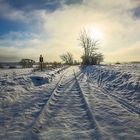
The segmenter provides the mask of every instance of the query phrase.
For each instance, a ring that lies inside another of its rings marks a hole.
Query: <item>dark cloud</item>
[[[131,10],[133,13],[134,18],[136,19],[140,19],[140,0],[131,0],[131,2],[135,4],[135,8],[134,8]]]
[[[140,18],[140,6],[138,7],[134,9],[133,8],[134,16],[135,17],[139,19],[140,19]]]
[[[62,4],[69,5],[76,4],[80,4],[84,1],[82,0],[5,0],[5,2],[6,2],[13,7],[17,9],[24,10],[24,9],[28,10],[39,9],[45,9],[50,11],[54,11],[63,6],[62,5]]]
[[[83,0],[64,0],[64,3],[68,5],[75,4],[82,4],[83,2]]]
[[[10,5],[10,6],[16,9],[24,10],[28,10],[41,9],[45,9],[50,11],[54,11],[55,10],[61,6],[59,1],[57,0],[6,0],[4,1]]]

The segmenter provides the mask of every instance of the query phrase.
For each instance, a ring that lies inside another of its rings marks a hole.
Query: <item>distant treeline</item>
[[[140,64],[140,61],[131,61],[129,62],[115,62],[115,64]]]
[[[17,68],[33,68],[34,67],[35,68],[40,67],[40,63],[38,62],[33,61],[35,60],[29,59],[25,58],[27,59],[22,59],[18,62],[0,62],[0,68],[12,69]],[[50,68],[59,67],[64,64],[60,63],[62,62],[44,62],[43,64],[43,68],[49,67],[47,68]]]

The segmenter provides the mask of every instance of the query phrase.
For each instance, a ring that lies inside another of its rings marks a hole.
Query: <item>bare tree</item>
[[[104,57],[102,53],[98,53],[96,56],[96,64],[100,64],[102,61],[103,63]]]
[[[67,53],[60,56],[61,59],[63,59],[61,60],[65,62],[65,64],[71,64],[69,65],[73,64],[73,55],[71,53],[67,52]]]
[[[87,31],[84,29],[80,32],[79,38],[80,44],[83,48],[84,49],[84,53],[82,57],[81,57],[83,61],[83,64],[96,64],[101,62],[102,60],[103,62],[103,57],[100,56],[104,56],[100,54],[102,53],[97,53],[98,48],[99,44],[99,40],[95,40],[91,38]]]
[[[32,64],[35,64],[35,61],[31,59],[23,59],[19,62],[23,67],[24,68],[30,68],[34,65]]]

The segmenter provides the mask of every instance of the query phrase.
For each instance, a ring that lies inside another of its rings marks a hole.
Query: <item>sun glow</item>
[[[103,35],[103,31],[102,33],[101,29],[97,28],[89,28],[89,34],[91,37],[92,38],[96,40],[103,40],[104,39]]]

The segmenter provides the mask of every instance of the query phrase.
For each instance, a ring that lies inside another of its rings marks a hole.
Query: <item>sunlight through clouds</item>
[[[95,1],[90,0],[69,1],[54,1],[50,3],[52,1],[46,1],[45,7],[41,5],[45,4],[40,0],[40,4],[31,2],[27,2],[19,7],[18,7],[16,3],[8,3],[9,0],[4,1],[0,0],[1,5],[0,7],[5,6],[2,8],[0,8],[2,20],[1,19],[0,49],[4,50],[0,53],[1,61],[5,60],[8,61],[19,61],[23,57],[31,57],[36,60],[42,52],[46,61],[60,61],[59,56],[64,53],[68,51],[73,54],[75,59],[80,60],[80,56],[83,54],[82,49],[79,45],[78,39],[80,31],[84,28],[87,28],[91,36],[100,41],[100,46],[99,48],[104,55],[105,53],[105,61],[107,62],[124,61],[124,56],[126,56],[125,61],[129,61],[134,60],[140,60],[140,56],[134,53],[128,53],[124,50],[129,50],[129,48],[139,48],[135,44],[139,41],[140,31],[140,22],[139,18],[136,18],[134,10],[138,7],[138,3],[131,0],[120,0],[116,1],[112,0],[106,0],[102,1],[94,0]],[[12,47],[17,51],[16,56],[9,52]],[[9,23],[13,22],[13,18],[15,24],[18,28]],[[120,51],[122,55],[118,55]]]

